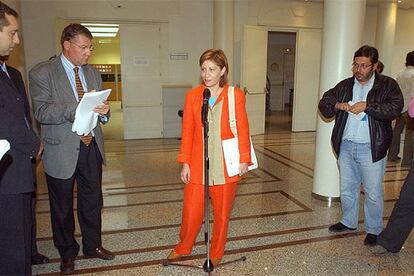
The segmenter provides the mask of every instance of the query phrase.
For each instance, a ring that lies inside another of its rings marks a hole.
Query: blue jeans
[[[357,228],[359,213],[359,196],[361,183],[363,184],[365,196],[364,208],[365,218],[365,229],[367,233],[378,235],[383,230],[383,187],[382,183],[384,175],[386,162],[386,157],[376,162],[372,162],[371,147],[370,143],[355,143],[344,139],[341,144],[338,161],[340,174],[340,192],[342,212],[342,216],[341,223],[351,228]]]

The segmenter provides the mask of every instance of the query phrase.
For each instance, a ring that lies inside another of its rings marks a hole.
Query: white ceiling
[[[405,9],[414,8],[414,0],[402,0],[402,2],[397,4],[399,7]],[[367,0],[367,3],[370,4],[375,5],[380,2],[398,2],[395,0]]]
[[[397,3],[400,8],[407,9],[414,8],[414,0],[402,0],[402,2],[401,3]],[[376,6],[378,3],[383,2],[397,2],[397,0],[367,0],[367,4],[371,6]],[[325,0],[305,0],[303,1],[310,2],[322,2]],[[347,1],[349,0],[345,0]]]

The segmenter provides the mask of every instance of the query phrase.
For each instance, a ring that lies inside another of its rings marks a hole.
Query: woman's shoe
[[[214,267],[217,267],[221,261],[221,258],[217,259],[211,259],[211,261]]]
[[[184,255],[175,252],[173,249],[167,257],[167,260],[171,262],[174,261],[176,261],[182,257]]]

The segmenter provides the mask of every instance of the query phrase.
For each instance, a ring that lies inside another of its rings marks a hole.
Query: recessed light
[[[92,33],[92,36],[95,37],[116,37],[117,33]]]

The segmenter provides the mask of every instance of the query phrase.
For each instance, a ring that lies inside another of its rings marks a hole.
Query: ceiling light
[[[84,26],[91,32],[93,37],[116,37],[117,33],[119,29],[119,24],[96,23],[95,23],[80,23]]]
[[[96,33],[94,32],[107,33],[117,33],[119,29],[118,27],[91,27],[87,26],[88,30],[91,32]]]
[[[92,36],[95,37],[116,37],[117,33],[102,33],[98,32],[100,33],[92,33]]]
[[[95,27],[95,26],[98,27],[119,27],[119,24],[115,24],[99,23],[80,23],[81,25]]]

